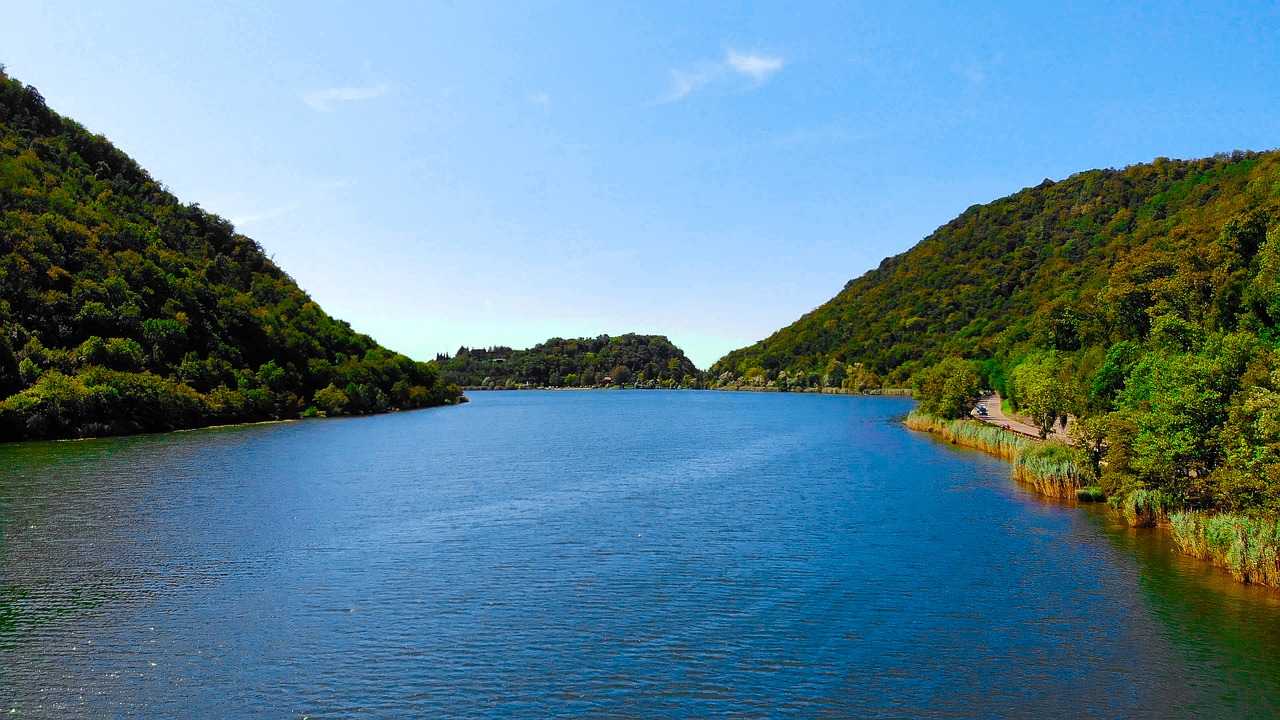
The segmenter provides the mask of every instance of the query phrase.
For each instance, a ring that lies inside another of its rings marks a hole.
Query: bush
[[[967,413],[971,404],[979,394],[979,380],[972,363],[958,358],[947,358],[937,364],[918,373],[912,383],[919,406],[920,412],[946,419],[960,418]]]
[[[1134,527],[1153,527],[1168,516],[1170,511],[1174,506],[1172,499],[1163,491],[1156,489],[1142,488],[1129,492],[1121,506],[1122,513],[1127,522]]]

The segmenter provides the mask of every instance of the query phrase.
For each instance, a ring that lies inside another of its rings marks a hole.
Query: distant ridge
[[[438,355],[436,360],[446,381],[465,387],[496,389],[523,387],[590,387],[637,384],[647,387],[701,387],[702,374],[684,354],[664,336],[627,334],[619,336],[600,335],[594,338],[561,339],[553,338],[526,350],[516,350],[506,347],[479,349],[460,348],[455,355]]]

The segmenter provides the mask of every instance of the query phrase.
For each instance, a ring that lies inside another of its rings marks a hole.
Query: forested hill
[[[636,385],[646,387],[696,387],[700,385],[701,373],[680,349],[663,336],[627,334],[614,337],[603,335],[593,338],[564,339],[554,338],[526,350],[515,350],[505,347],[482,349],[460,348],[454,356],[440,355],[436,360],[446,381],[462,386],[503,389],[526,386],[541,387],[597,387],[607,385]]]
[[[1036,348],[1069,352],[1108,347],[1119,339],[1145,339],[1154,325],[1173,317],[1210,332],[1235,330],[1241,314],[1270,343],[1279,315],[1253,311],[1266,306],[1271,290],[1245,291],[1259,268],[1273,272],[1257,254],[1261,240],[1244,227],[1267,227],[1280,199],[1280,157],[1275,153],[1236,153],[1188,161],[1162,159],[1126,168],[1082,172],[1060,182],[1048,181],[988,204],[972,207],[903,254],[886,259],[877,268],[850,282],[830,301],[755,345],[729,353],[712,366],[708,379],[727,383],[816,385],[858,376],[861,384],[903,385],[916,371],[950,355],[980,360],[1000,359],[987,370],[998,374]]]
[[[440,380],[436,367],[392,352],[329,316],[251,241],[224,219],[180,202],[110,142],[50,110],[39,93],[0,70],[0,331],[0,440],[64,437],[166,430],[224,422],[295,417],[305,413],[365,413],[457,402],[461,392]]]

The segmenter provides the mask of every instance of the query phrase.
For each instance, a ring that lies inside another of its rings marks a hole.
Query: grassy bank
[[[905,423],[911,429],[933,433],[955,444],[983,451],[1013,462],[1013,478],[1047,496],[1064,499],[1076,499],[1087,502],[1102,500],[1101,492],[1095,487],[1089,486],[1091,478],[1080,462],[1075,449],[1060,442],[1035,440],[989,424],[965,419],[948,420],[914,411],[907,416]]]
[[[1077,450],[1060,442],[1026,440],[1027,446],[1013,459],[1013,477],[1018,481],[1036,488],[1041,493],[1050,497],[1085,499],[1080,494],[1093,479],[1078,463]],[[1094,494],[1090,491],[1088,500],[1094,500]]]
[[[1168,526],[1181,552],[1227,570],[1240,582],[1280,588],[1280,518],[1259,514],[1177,510],[1171,498],[1159,490],[1137,489],[1112,499],[1111,504],[1130,526],[1144,528]],[[1104,497],[1100,489],[1090,484],[1091,476],[1077,457],[1078,450],[1061,443],[1037,441],[1005,431],[997,427],[969,420],[946,420],[913,411],[904,422],[909,428],[935,434],[954,444],[981,450],[1011,461],[1015,479],[1048,496],[1059,498],[1075,498],[1084,502],[1101,501]]]
[[[1183,552],[1226,569],[1240,582],[1280,588],[1280,518],[1226,512],[1208,513],[1193,511],[1173,512],[1169,517],[1170,525],[1175,541]]]
[[[1016,461],[1020,454],[1035,444],[1032,440],[988,424],[967,420],[948,420],[915,411],[908,414],[905,423],[911,429],[935,434],[952,443],[984,451],[1010,461]]]

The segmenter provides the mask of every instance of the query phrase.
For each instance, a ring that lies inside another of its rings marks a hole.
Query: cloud
[[[709,85],[728,82],[737,77],[745,77],[753,81],[753,87],[762,84],[784,67],[783,58],[752,54],[743,54],[729,49],[722,61],[698,63],[693,69],[671,69],[670,74],[671,83],[669,91],[649,104],[654,105],[663,104],[677,101]]]
[[[671,70],[671,88],[668,93],[657,100],[656,104],[672,102],[683,98],[692,92],[705,86],[714,80],[718,73],[713,70],[704,69],[700,71]]]
[[[323,112],[332,112],[336,109],[334,103],[338,102],[362,100],[378,97],[386,93],[390,89],[385,83],[369,87],[337,87],[318,90],[305,94],[302,98],[305,103],[314,109]]]
[[[529,96],[530,102],[541,106],[548,107],[552,104],[552,99],[549,93],[545,92],[538,92]]]
[[[783,67],[784,62],[781,58],[758,55],[749,55],[728,51],[726,61],[727,65],[734,71],[740,74],[748,76],[759,82],[763,82]]]

